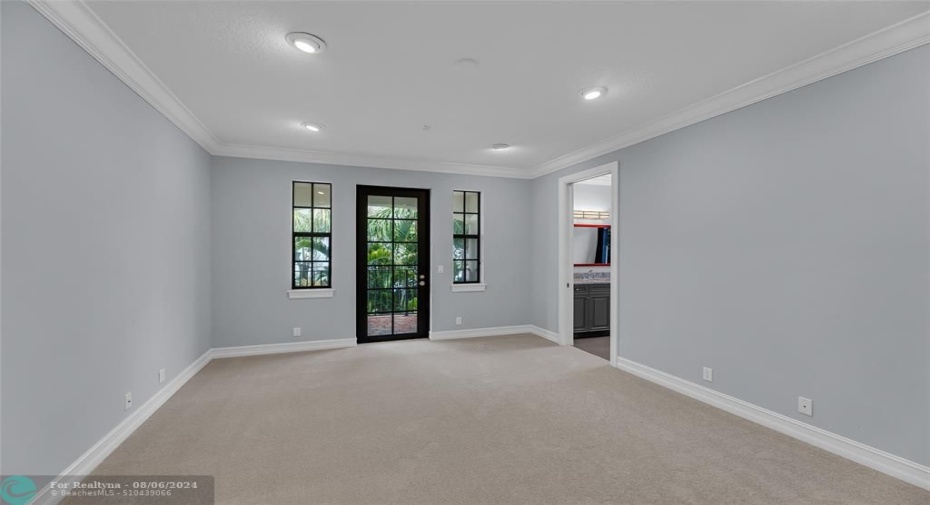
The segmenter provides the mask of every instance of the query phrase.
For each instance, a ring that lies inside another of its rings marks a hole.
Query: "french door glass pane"
[[[394,245],[390,243],[368,243],[368,265],[391,265],[393,262],[393,255]]]
[[[393,221],[389,219],[370,219],[368,221],[368,242],[391,242],[393,225]]]
[[[384,315],[368,315],[368,335],[371,336],[390,335],[393,333],[392,326],[393,318],[391,314]]]
[[[405,310],[411,312],[416,312],[418,308],[418,289],[414,288],[415,289],[407,289],[405,299]]]
[[[376,267],[368,266],[368,282],[367,286],[370,288],[389,288],[393,287],[392,276],[392,270],[390,266],[374,266]]]
[[[415,287],[417,284],[417,267],[412,267],[399,266],[394,268],[394,287]]]
[[[394,333],[398,334],[417,333],[417,313],[410,313],[408,314],[394,314]]]
[[[414,220],[394,220],[394,240],[398,242],[417,242],[417,222]]]
[[[392,197],[388,196],[380,196],[370,195],[368,198],[368,217],[377,217],[388,218],[392,217]]]
[[[394,265],[416,265],[418,261],[417,243],[398,243],[394,245]]]
[[[417,198],[409,197],[394,197],[394,217],[398,219],[417,219],[417,211],[418,207]]]
[[[418,199],[407,197],[390,197],[369,195],[367,203],[367,246],[368,250],[367,265],[367,304],[368,334],[372,336],[413,333],[417,332],[417,311],[419,302],[418,269]]]
[[[393,308],[394,312],[406,312],[408,309],[408,304],[411,298],[415,308],[416,294],[416,289],[394,289],[394,299]]]
[[[388,289],[389,290],[368,290],[368,313],[387,313],[392,312],[392,305],[393,301],[392,290]]]

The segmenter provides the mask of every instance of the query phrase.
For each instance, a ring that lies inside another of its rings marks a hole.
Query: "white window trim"
[[[486,247],[485,242],[486,220],[484,219],[486,202],[484,190],[472,189],[453,189],[453,191],[461,191],[476,192],[480,194],[479,215],[479,256],[480,254],[479,266],[480,278],[478,283],[454,283],[454,277],[451,286],[451,292],[482,292],[486,291],[487,285],[486,281],[485,260],[486,257],[485,252]],[[454,266],[450,265],[453,273],[454,275]]]
[[[315,289],[291,289],[286,291],[288,298],[293,299],[333,298],[336,290],[332,288],[317,288]],[[335,213],[335,184],[329,180],[322,180],[316,181],[292,179],[290,184],[291,194],[291,213],[293,213],[293,183],[330,184],[330,199],[331,221],[330,245],[332,248],[333,236],[333,224],[332,217]],[[289,262],[292,269],[294,264],[293,252],[290,245],[288,251]],[[330,259],[330,283],[332,283],[332,256]],[[293,227],[293,218],[291,218],[291,224]],[[290,280],[292,285],[293,279]],[[290,234],[291,238],[294,235]]]
[[[330,288],[326,289],[306,289],[288,290],[287,293],[289,299],[299,299],[322,298],[332,298],[335,293],[335,289]]]
[[[488,284],[482,283],[462,283],[458,284],[454,283],[451,286],[451,292],[481,292],[486,290]]]

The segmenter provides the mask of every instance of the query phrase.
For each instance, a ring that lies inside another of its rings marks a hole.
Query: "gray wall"
[[[157,369],[166,368],[169,381],[210,347],[210,212],[209,155],[29,6],[18,2],[2,2],[2,213],[2,427],[3,470],[10,473],[58,474],[127,416],[123,409],[123,394],[131,390],[137,408],[158,390]]]
[[[122,394],[132,390],[137,407],[157,391],[156,369],[167,367],[169,380],[212,345],[216,347],[292,341],[291,327],[302,326],[304,341],[354,336],[354,190],[358,183],[433,189],[433,265],[445,264],[445,274],[433,274],[433,329],[439,331],[532,323],[557,330],[556,183],[560,175],[620,160],[620,198],[621,356],[699,383],[702,365],[715,368],[714,389],[924,464],[930,464],[930,397],[928,176],[930,125],[930,48],[923,47],[531,182],[391,170],[210,157],[32,9],[20,3],[2,2],[2,252],[2,450],[7,473],[58,473],[123,419]],[[290,181],[332,181],[335,191],[334,299],[288,300]],[[453,188],[485,192],[487,292],[451,293],[449,217]],[[798,394],[815,399],[815,418],[801,417],[794,408]]]
[[[930,46],[925,46],[533,181],[533,324],[557,331],[556,198],[558,177],[619,159],[620,249],[620,356],[641,363],[926,465],[930,462],[930,350],[928,343],[928,202],[930,158]],[[814,399],[813,419],[795,412],[799,394]],[[714,383],[701,383],[702,365],[714,368]]]
[[[432,331],[440,331],[528,324],[529,310],[530,181],[382,169],[218,157],[213,164],[213,294],[213,347],[218,347],[355,337],[355,201],[357,184],[431,189],[432,225]],[[334,197],[333,220],[333,276],[334,298],[288,300],[286,293],[290,286],[291,182],[297,180],[332,183]],[[456,189],[482,190],[485,268],[488,287],[485,292],[451,293],[451,235],[452,191]],[[292,327],[302,327],[302,338],[292,338]],[[436,274],[436,265],[445,265],[444,274]],[[455,326],[455,316],[463,317],[463,325]]]

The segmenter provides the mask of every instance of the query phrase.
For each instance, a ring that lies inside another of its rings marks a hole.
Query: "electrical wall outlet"
[[[802,414],[809,416],[813,416],[813,401],[810,399],[802,397],[798,397],[798,411]]]
[[[438,265],[437,268],[437,273],[443,273],[444,271],[444,266],[442,265]]]
[[[713,371],[712,369],[707,367],[703,367],[703,380],[707,381],[708,382],[713,382]]]
[[[455,318],[455,324],[457,325],[461,325],[462,323],[462,318],[463,317],[459,316]]]
[[[132,396],[131,392],[124,394],[124,411],[129,411],[132,407]]]
[[[158,383],[163,383],[165,380],[165,370],[166,369],[162,368],[158,370]]]
[[[292,331],[292,336],[296,338],[301,336],[301,328],[299,327],[294,327]]]

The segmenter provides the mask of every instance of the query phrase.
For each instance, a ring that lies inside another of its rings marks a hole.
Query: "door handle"
[[[425,281],[419,281],[419,286],[424,286],[426,285]]]
[[[427,275],[422,274],[418,276],[420,280],[425,280],[426,276]]]

